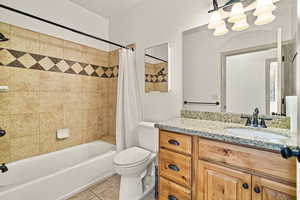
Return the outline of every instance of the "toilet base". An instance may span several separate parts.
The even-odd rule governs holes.
[[[139,199],[143,194],[143,188],[142,177],[138,176],[139,177],[121,177],[120,189],[119,200],[132,200]]]

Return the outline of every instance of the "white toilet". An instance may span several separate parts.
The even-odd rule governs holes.
[[[154,123],[146,122],[140,122],[138,130],[139,147],[132,147],[120,152],[115,156],[114,161],[114,166],[117,172],[121,177],[119,200],[137,200],[143,196],[143,185],[142,180],[146,174],[148,165],[155,161],[156,155],[158,151],[158,129],[154,128]]]

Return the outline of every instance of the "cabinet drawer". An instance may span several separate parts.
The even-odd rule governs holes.
[[[296,163],[295,159],[288,159],[288,160],[281,158],[280,153],[274,153],[235,145],[203,139],[199,138],[199,159],[214,161],[234,166],[248,170],[253,171],[264,174],[269,176],[269,175],[294,183],[296,182]]]
[[[160,176],[159,182],[160,180],[159,187],[159,200],[191,200],[191,191],[185,188],[167,180],[161,177]]]
[[[179,134],[169,132],[165,131],[160,131],[160,147],[166,148],[178,152],[187,154],[191,154],[192,150],[192,137],[190,136]]]
[[[169,151],[164,149],[160,149],[159,159],[159,163],[160,175],[173,181],[179,184],[189,187],[191,186],[191,158],[190,156],[186,156],[181,154]]]

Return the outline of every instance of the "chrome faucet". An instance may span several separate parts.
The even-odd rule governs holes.
[[[273,120],[270,118],[260,118],[259,115],[259,110],[260,109],[256,108],[255,107],[252,117],[247,116],[243,116],[240,118],[246,118],[247,120],[245,126],[258,127],[263,128],[267,128],[267,126],[265,122],[265,120]],[[260,124],[259,122],[260,119]]]

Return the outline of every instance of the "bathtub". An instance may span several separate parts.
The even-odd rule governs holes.
[[[113,158],[116,154],[115,145],[110,144],[103,141],[94,141],[96,142],[87,143],[62,150],[18,161],[7,164],[9,171],[0,175],[0,200],[64,200],[83,190],[91,185],[111,176],[115,173],[113,166]]]

